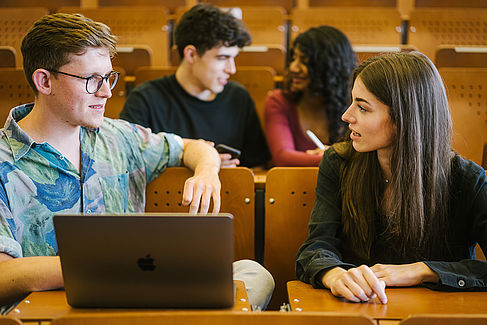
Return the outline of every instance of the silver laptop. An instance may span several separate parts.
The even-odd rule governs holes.
[[[207,215],[196,215],[172,213],[147,213],[124,215],[54,215],[54,224],[68,303],[74,307],[203,308],[227,308],[233,306],[234,296],[232,273],[233,251],[233,216],[229,214]]]

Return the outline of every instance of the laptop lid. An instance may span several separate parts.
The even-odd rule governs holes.
[[[233,306],[234,299],[232,265],[233,259],[233,218],[232,214],[205,215],[154,213],[139,214],[107,215],[55,215],[54,224],[68,303],[74,307],[148,307],[171,308],[225,308]]]

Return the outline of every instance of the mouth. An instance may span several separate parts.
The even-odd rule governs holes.
[[[301,83],[305,81],[305,78],[297,76],[293,76],[292,78],[292,82],[295,83]]]
[[[228,82],[228,78],[222,78],[218,80],[221,85],[226,85]]]
[[[350,129],[352,135],[356,137],[361,137],[361,134],[357,132],[352,129]]]
[[[103,110],[105,105],[103,104],[100,104],[96,105],[90,105],[89,107],[92,109],[99,110]]]

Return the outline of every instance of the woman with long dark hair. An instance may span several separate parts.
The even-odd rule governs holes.
[[[345,129],[344,124],[340,118],[349,103],[350,81],[351,74],[356,65],[356,58],[349,41],[343,33],[335,28],[328,26],[320,26],[309,30],[299,35],[294,41],[291,52],[291,61],[285,80],[284,89],[276,90],[266,99],[265,108],[266,136],[276,166],[317,166],[321,160],[324,150],[318,149],[316,145],[306,134],[306,130],[310,130],[324,143],[329,145],[335,142],[342,136]]]
[[[434,289],[469,290],[487,289],[487,262],[474,260],[474,247],[478,242],[483,250],[487,251],[487,177],[484,169],[472,162],[461,157],[451,149],[451,122],[445,88],[438,72],[430,60],[421,53],[390,54],[369,59],[356,69],[353,78],[352,103],[342,117],[349,127],[349,140],[334,145],[325,152],[320,168],[316,192],[317,196],[310,221],[308,238],[296,255],[296,271],[299,279],[316,287],[329,288],[333,294],[355,302],[366,301],[376,296],[384,303],[388,302],[384,288],[390,286],[410,286],[422,284]]]

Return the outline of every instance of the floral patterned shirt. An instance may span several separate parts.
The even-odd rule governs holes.
[[[149,129],[124,121],[105,118],[101,127],[97,129],[81,128],[80,135],[81,166],[80,171],[57,150],[48,143],[35,143],[16,123],[32,111],[33,104],[25,104],[12,109],[3,129],[0,130],[0,252],[16,257],[57,255],[57,247],[52,219],[54,214],[79,213],[89,213],[93,214],[143,212],[145,207],[145,197],[146,185],[168,167],[181,165],[183,146],[182,138],[173,134],[163,133],[154,134]]]

